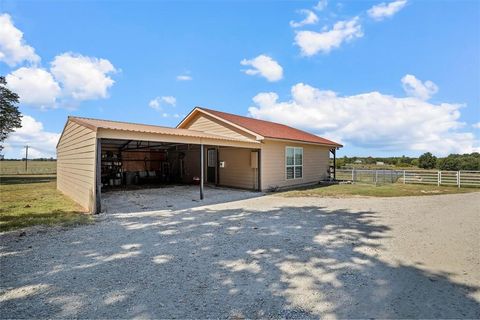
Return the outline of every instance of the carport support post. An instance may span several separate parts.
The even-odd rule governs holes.
[[[334,148],[330,151],[333,153],[333,180],[336,181],[336,148]]]
[[[258,185],[257,187],[258,191],[262,192],[261,183],[261,149],[258,149],[257,154],[257,172],[258,178],[257,176]]]
[[[203,200],[204,198],[204,146],[202,143],[200,146],[200,169],[200,200]]]
[[[96,144],[96,166],[95,175],[95,204],[94,213],[97,214],[101,212],[101,158],[101,139],[97,139]]]

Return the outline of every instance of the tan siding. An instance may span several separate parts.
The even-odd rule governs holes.
[[[228,148],[219,148],[219,161],[225,161],[225,168],[219,168],[219,185],[250,189],[256,189],[258,177],[256,169],[251,169],[251,154],[252,150],[248,149]]]
[[[261,169],[262,189],[267,190],[272,187],[286,187],[298,185],[314,183],[327,178],[329,165],[329,149],[325,147],[307,144],[286,142],[282,142],[266,140],[262,147],[261,161],[262,165]],[[285,176],[285,150],[286,146],[303,147],[303,178],[299,179],[293,179],[287,180]]]
[[[214,118],[207,115],[200,114],[191,120],[185,127],[187,129],[195,130],[214,134],[231,138],[238,139],[255,139],[255,137],[238,129],[221,122]]]
[[[69,121],[66,126],[59,143],[57,147],[57,189],[74,200],[86,209],[92,211],[94,206],[95,176],[96,133],[96,132],[71,121]]]

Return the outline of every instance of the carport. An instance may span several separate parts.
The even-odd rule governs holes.
[[[204,199],[204,184],[232,187],[254,190],[260,190],[260,171],[258,166],[260,155],[260,142],[247,139],[239,139],[193,130],[75,117],[69,117],[57,147],[58,189],[71,197],[90,211],[97,213],[101,211],[101,193],[113,190],[132,188],[142,188],[172,184],[198,184],[199,198]],[[231,179],[241,175],[244,179]]]

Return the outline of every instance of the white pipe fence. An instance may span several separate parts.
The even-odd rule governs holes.
[[[444,171],[422,170],[391,170],[355,169],[336,169],[336,179],[340,181],[348,181],[354,183],[360,182],[363,183],[382,184],[399,182],[405,184],[425,184],[441,186],[473,187],[480,187],[480,171]]]

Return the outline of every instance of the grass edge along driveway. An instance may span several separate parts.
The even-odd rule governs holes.
[[[480,188],[463,188],[416,184],[406,184],[400,183],[380,185],[376,186],[372,184],[342,184],[318,185],[282,192],[278,194],[287,197],[353,197],[357,196],[370,197],[391,197],[414,196],[421,196],[447,194],[460,193],[479,192]]]
[[[55,176],[47,175],[13,175],[11,176],[0,176],[0,232],[1,232],[38,225],[59,225],[68,226],[80,224],[89,223],[93,221],[93,217],[85,213],[83,208],[56,190],[56,180]]]
[[[60,193],[56,188],[56,180],[54,175],[6,175],[0,177],[0,232],[38,225],[46,225],[50,226],[57,225],[69,226],[94,222],[93,215],[85,214],[84,209],[70,199]],[[352,197],[359,196],[382,197],[415,196],[473,192],[480,189],[408,184],[391,184],[376,186],[368,184],[340,184],[336,185],[320,185],[308,187],[278,193],[286,197]]]

